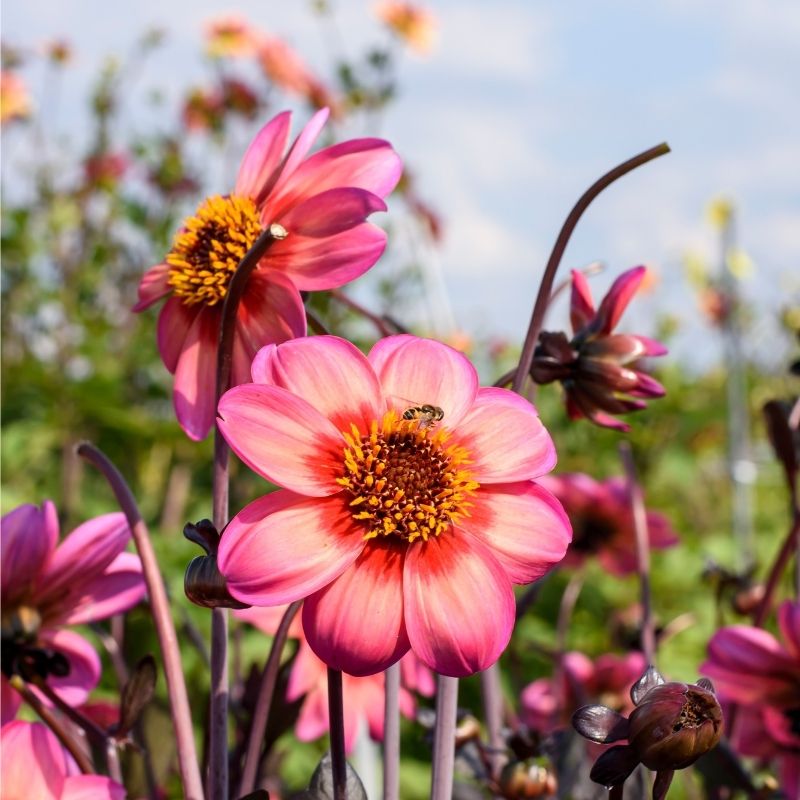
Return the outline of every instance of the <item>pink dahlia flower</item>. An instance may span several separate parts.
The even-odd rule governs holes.
[[[570,314],[574,337],[569,341],[564,333],[541,332],[531,370],[533,381],[542,384],[560,380],[565,391],[568,415],[573,419],[587,418],[598,425],[624,431],[631,427],[611,416],[643,409],[646,405],[645,399],[664,396],[664,388],[644,371],[640,360],[646,357],[665,355],[667,351],[662,344],[642,336],[611,333],[646,274],[646,267],[638,266],[618,276],[596,311],[586,277],[581,271],[572,270],[572,293]]]
[[[327,119],[328,110],[317,111],[287,152],[290,112],[279,113],[258,134],[244,156],[232,194],[207,198],[178,233],[166,260],[148,270],[139,286],[139,301],[133,308],[139,312],[169,294],[158,319],[158,346],[166,368],[175,375],[173,397],[177,419],[190,439],[204,439],[214,421],[216,358],[223,302],[231,278],[242,258],[265,229],[276,223],[286,231],[285,239],[273,242],[250,279],[238,310],[234,337],[232,385],[248,381],[251,360],[261,346],[305,335],[305,312],[300,292],[335,288],[355,279],[375,263],[385,248],[386,233],[366,220],[371,213],[387,209],[383,199],[395,186],[402,170],[399,158],[388,143],[379,139],[357,139],[334,145],[305,158]]]
[[[285,488],[251,503],[231,521],[221,539],[218,562],[233,597],[252,605],[277,605],[304,598],[303,627],[311,648],[326,664],[359,677],[379,672],[411,650],[428,666],[445,675],[464,676],[494,664],[510,639],[515,613],[513,586],[537,579],[563,558],[570,539],[569,523],[558,501],[534,480],[552,468],[557,456],[551,439],[530,403],[505,389],[479,388],[476,371],[465,356],[438,342],[403,335],[384,338],[366,356],[342,339],[325,335],[262,348],[252,365],[253,383],[235,387],[220,399],[218,426],[234,451],[257,473]]]
[[[542,733],[549,733],[555,729],[568,727],[573,713],[578,707],[590,701],[600,701],[620,713],[629,713],[634,707],[629,691],[648,666],[642,652],[634,651],[622,656],[603,654],[593,661],[582,653],[573,651],[564,654],[558,680],[547,678],[538,679],[524,688],[521,697],[521,719],[527,726]]]
[[[636,540],[629,488],[623,478],[611,478],[604,481],[596,481],[584,473],[566,473],[558,475],[543,476],[540,483],[556,496],[562,504],[572,524],[573,536],[564,564],[578,567],[587,557],[596,556],[602,567],[616,577],[634,573],[637,567]],[[674,545],[679,541],[667,518],[659,513],[647,510],[646,515],[650,548],[663,549]]]
[[[292,667],[287,688],[287,699],[290,703],[305,696],[295,728],[298,739],[302,741],[314,741],[329,731],[327,683],[327,667],[311,650],[303,633],[300,615],[293,619],[288,636],[300,640],[300,646]],[[385,677],[383,673],[358,678],[343,672],[343,698],[345,746],[348,755],[353,750],[362,721],[366,721],[370,736],[377,741],[383,741]],[[412,719],[415,711],[414,699],[410,691],[421,685],[422,693],[433,694],[434,687],[431,673],[409,652],[401,661],[401,673],[403,680],[399,696],[400,712]],[[272,607],[253,607],[233,612],[235,616],[254,625],[268,635],[274,635],[287,606]],[[405,681],[408,676],[415,682],[411,686]]]
[[[6,680],[13,675],[20,675],[25,679],[40,676],[70,705],[81,705],[98,682],[101,668],[98,654],[83,637],[63,627],[97,621],[127,610],[143,598],[145,590],[138,556],[123,551],[130,537],[130,530],[122,513],[104,515],[83,523],[58,545],[59,525],[54,504],[46,500],[41,508],[28,504],[20,506],[3,517],[0,531],[2,622],[2,721],[13,719],[21,699]]]
[[[75,771],[71,760],[54,735],[46,726],[40,723],[32,723],[19,720],[4,725],[0,731],[0,747],[3,756],[0,762],[0,779],[3,800],[102,800],[123,800],[127,796],[124,787],[107,777],[96,775],[70,774]]]

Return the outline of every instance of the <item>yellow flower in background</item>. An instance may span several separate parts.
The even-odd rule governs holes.
[[[409,3],[396,0],[384,0],[375,6],[375,13],[390,29],[412,49],[421,54],[427,54],[431,52],[436,40],[436,18],[428,9]]]
[[[726,264],[728,269],[736,278],[741,279],[747,278],[753,274],[755,267],[754,263],[748,253],[741,248],[731,248],[726,257]]]
[[[211,19],[204,25],[206,41],[206,53],[213,58],[236,57],[248,57],[255,53],[257,37],[250,25],[241,16],[228,14]]]
[[[723,197],[718,197],[710,203],[707,209],[707,216],[710,223],[714,226],[720,229],[727,227],[731,222],[735,209],[733,202],[727,198]]]

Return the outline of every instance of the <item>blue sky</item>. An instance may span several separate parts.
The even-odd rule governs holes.
[[[421,192],[444,214],[448,229],[443,248],[425,254],[434,271],[427,310],[444,334],[451,323],[474,333],[522,338],[540,273],[564,216],[584,188],[615,163],[666,139],[674,152],[625,178],[600,197],[586,214],[567,252],[562,270],[601,259],[609,268],[593,282],[599,295],[619,271],[643,262],[653,266],[659,274],[659,288],[632,307],[621,327],[645,333],[657,313],[673,312],[685,325],[675,351],[701,365],[716,359],[718,349],[695,344],[703,330],[681,261],[688,250],[714,258],[714,234],[703,216],[708,201],[721,194],[735,200],[739,213],[739,240],[756,265],[742,289],[758,310],[749,349],[777,368],[790,349],[775,346],[775,309],[800,299],[800,6],[795,0],[666,0],[659,2],[548,3],[531,0],[444,0],[429,3],[439,18],[439,45],[429,58],[405,57],[400,66],[400,97],[383,119],[381,134],[390,139],[419,177]],[[204,19],[234,9],[260,27],[286,37],[323,73],[330,67],[330,53],[305,1],[243,0],[234,4],[205,0],[146,0],[120,5],[94,0],[28,0],[3,7],[3,40],[29,46],[59,35],[70,40],[78,53],[61,101],[59,120],[65,130],[78,130],[78,109],[89,79],[106,55],[125,52],[145,25],[160,25],[170,37],[140,80],[142,91],[157,84],[170,96],[202,78],[199,42]],[[332,5],[350,54],[382,35],[367,2],[340,0]]]

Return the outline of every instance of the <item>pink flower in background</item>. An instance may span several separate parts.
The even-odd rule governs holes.
[[[3,800],[94,800],[123,800],[127,796],[124,787],[107,777],[96,775],[72,774],[71,760],[54,735],[46,726],[40,723],[32,723],[19,720],[4,725],[0,731],[0,747],[3,756],[0,762],[0,779]]]
[[[295,728],[298,739],[302,741],[314,741],[329,731],[327,688],[327,667],[312,651],[303,634],[300,615],[295,615],[289,630],[289,636],[300,640],[300,646],[292,667],[287,690],[287,701],[292,702],[305,696]],[[383,673],[359,678],[343,672],[343,689],[345,744],[347,753],[352,752],[362,721],[366,721],[370,736],[377,741],[382,741],[384,728],[384,691],[385,681]],[[419,663],[410,652],[401,661],[403,684],[399,697],[400,710],[407,718],[414,718],[415,704],[410,691],[415,689],[430,697],[434,692],[433,678],[429,670]],[[287,606],[272,607],[254,607],[233,612],[236,617],[248,622],[269,635],[274,635]],[[411,677],[412,685],[406,683],[406,676]]]
[[[666,347],[643,336],[612,333],[627,306],[646,274],[646,267],[640,266],[627,271],[618,277],[596,311],[586,277],[580,271],[572,270],[571,321],[574,337],[569,341],[564,333],[541,332],[531,370],[533,381],[542,384],[560,380],[565,391],[568,415],[574,420],[585,417],[598,425],[626,431],[631,427],[611,416],[643,409],[646,405],[645,399],[664,396],[664,388],[643,370],[640,359],[667,354]]]
[[[616,576],[621,576],[635,572],[637,567],[635,530],[632,516],[630,495],[625,479],[613,478],[598,482],[584,473],[566,473],[558,475],[543,476],[540,483],[556,496],[563,505],[572,525],[573,537],[564,564],[578,566],[588,557],[595,556],[605,570]],[[661,549],[675,545],[679,540],[666,517],[657,512],[647,511],[647,525],[651,549]]]
[[[133,308],[139,312],[169,294],[158,319],[158,346],[166,368],[175,375],[173,398],[177,419],[188,436],[196,440],[206,437],[214,421],[216,358],[223,303],[231,277],[242,258],[266,228],[278,223],[288,234],[281,241],[274,241],[250,279],[238,309],[233,352],[232,385],[249,380],[250,364],[259,347],[305,335],[305,312],[300,292],[336,288],[361,275],[375,263],[385,249],[386,233],[365,219],[372,213],[386,208],[383,198],[392,190],[400,177],[401,163],[388,142],[370,138],[352,140],[326,148],[306,158],[329,114],[326,109],[315,114],[286,153],[290,124],[290,112],[280,113],[259,132],[244,157],[232,195],[208,197],[184,224],[165,260],[148,271],[139,286],[139,301]]]
[[[9,70],[4,69],[0,71],[0,126],[16,120],[24,120],[32,114],[32,104],[29,92],[23,80],[15,73]]]
[[[143,598],[145,591],[138,555],[123,552],[131,533],[123,514],[112,513],[84,522],[58,545],[59,527],[55,506],[46,500],[40,508],[30,504],[20,506],[3,517],[0,538],[2,557],[2,720],[14,718],[21,699],[6,681],[13,675],[42,677],[70,705],[82,704],[100,677],[100,661],[93,647],[82,637],[62,626],[90,623],[126,611]]]
[[[538,679],[524,688],[521,697],[521,717],[523,722],[532,729],[545,734],[557,729],[569,727],[571,715],[578,707],[591,701],[599,701],[621,713],[632,711],[634,706],[630,698],[630,689],[647,667],[644,655],[637,650],[622,656],[603,654],[593,661],[582,653],[573,651],[563,654],[557,680],[549,677]]]
[[[404,335],[381,339],[366,357],[347,341],[322,335],[264,347],[252,364],[253,383],[232,388],[220,401],[218,426],[232,448],[249,467],[284,489],[252,502],[231,521],[222,537],[217,561],[233,597],[252,605],[278,605],[304,598],[303,629],[314,652],[330,666],[360,676],[380,672],[411,649],[422,662],[440,673],[457,676],[472,674],[494,663],[509,641],[515,614],[513,586],[537,579],[562,559],[570,539],[569,523],[559,503],[533,480],[553,468],[556,456],[552,440],[529,402],[508,390],[479,387],[476,371],[465,356],[438,342]]]

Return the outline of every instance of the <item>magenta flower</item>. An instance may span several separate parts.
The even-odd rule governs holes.
[[[565,565],[578,566],[591,556],[596,556],[602,567],[615,576],[623,576],[635,572],[637,567],[636,542],[629,489],[624,478],[612,478],[599,482],[584,473],[565,473],[542,477],[541,484],[556,496],[563,506],[572,524],[573,538],[564,561]],[[657,512],[647,511],[646,515],[650,547],[656,549],[671,547],[679,541],[666,516]]]
[[[301,640],[292,668],[287,688],[287,701],[292,702],[304,697],[294,732],[300,741],[314,741],[329,731],[329,717],[327,687],[327,667],[313,652],[306,641],[299,614],[290,624],[289,637]],[[345,740],[345,748],[348,755],[353,750],[362,721],[366,721],[370,736],[377,741],[383,741],[384,725],[384,699],[385,683],[384,672],[359,678],[343,672],[342,684]],[[253,607],[233,612],[235,616],[254,625],[268,635],[274,635],[287,606]],[[404,679],[408,675],[431,690],[428,694],[433,695],[433,681],[431,673],[414,658],[413,654],[407,653],[401,661],[401,674]],[[399,696],[400,712],[408,718],[414,718],[415,702],[410,690],[417,688],[415,684],[410,686],[403,680]]]
[[[303,627],[312,650],[329,665],[358,677],[379,672],[411,650],[432,669],[451,676],[469,675],[494,663],[509,641],[516,611],[512,586],[537,579],[563,558],[570,538],[569,523],[558,501],[533,481],[554,466],[556,453],[550,437],[530,403],[505,389],[479,388],[476,371],[465,356],[438,342],[405,335],[381,339],[367,357],[345,340],[325,335],[262,348],[252,365],[254,383],[235,387],[220,399],[218,426],[232,448],[249,467],[284,489],[252,502],[231,521],[221,539],[217,562],[234,598],[253,605],[278,605],[304,598]]]
[[[21,699],[6,681],[13,675],[21,675],[24,679],[43,678],[70,705],[82,704],[100,679],[100,660],[93,647],[81,636],[62,627],[96,621],[127,610],[143,598],[145,590],[138,556],[123,551],[130,537],[130,530],[122,513],[104,515],[83,523],[58,545],[59,528],[55,505],[46,500],[41,508],[28,504],[20,506],[3,517],[0,544],[2,555],[1,573],[2,621],[2,720],[13,719]]]
[[[560,380],[565,391],[568,415],[574,420],[585,417],[598,425],[626,431],[631,427],[612,416],[646,408],[645,398],[663,397],[664,388],[642,369],[641,358],[667,354],[662,344],[642,336],[612,333],[647,271],[643,265],[624,272],[618,277],[596,311],[586,277],[580,271],[572,270],[571,321],[574,337],[569,341],[564,333],[541,332],[531,370],[533,381],[542,384]]]
[[[521,696],[521,719],[528,727],[541,733],[549,733],[555,729],[568,727],[572,714],[578,706],[590,700],[601,700],[608,706],[621,713],[626,713],[633,710],[633,704],[630,700],[630,690],[647,666],[644,655],[639,650],[622,655],[604,654],[593,661],[582,653],[573,651],[564,654],[558,680],[547,678],[537,679],[523,689]]]
[[[70,768],[71,760],[54,735],[46,726],[40,723],[32,723],[19,720],[4,725],[0,731],[0,748],[3,756],[0,762],[0,781],[4,800],[95,800],[123,800],[127,796],[124,787],[107,777],[96,775],[71,774],[74,770]]]
[[[216,358],[223,302],[231,278],[241,260],[263,231],[276,223],[288,234],[281,241],[274,241],[250,279],[238,310],[233,353],[232,385],[248,381],[251,360],[261,346],[305,335],[305,313],[300,292],[336,288],[361,275],[378,260],[385,247],[386,235],[381,229],[365,220],[372,212],[386,210],[383,199],[396,186],[401,170],[400,160],[387,141],[370,138],[353,140],[328,147],[306,159],[329,114],[325,108],[315,114],[285,155],[290,126],[290,112],[280,113],[259,132],[244,156],[232,195],[208,197],[176,235],[172,249],[163,262],[149,269],[141,282],[135,311],[140,311],[169,294],[158,319],[158,345],[165,367],[175,375],[173,397],[177,419],[188,436],[199,441],[207,435],[214,421]]]

